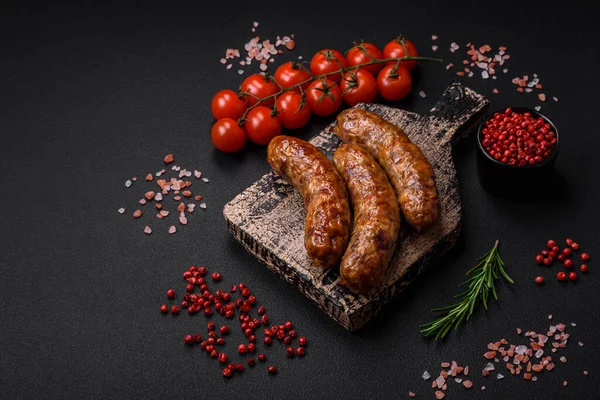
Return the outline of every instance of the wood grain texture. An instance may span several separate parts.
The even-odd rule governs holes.
[[[489,104],[486,98],[454,81],[446,90],[434,108],[425,116],[378,104],[360,104],[356,106],[378,114],[389,121],[403,128],[411,140],[420,147],[434,169],[442,210],[440,222],[432,228],[419,234],[405,223],[401,229],[395,254],[392,258],[389,269],[381,284],[366,294],[356,295],[340,284],[338,268],[325,270],[314,268],[304,248],[304,225],[305,213],[303,199],[293,187],[273,172],[268,173],[226,205],[223,212],[229,229],[238,241],[269,268],[303,293],[340,324],[350,330],[358,329],[371,319],[388,301],[401,293],[431,261],[443,254],[455,244],[460,233],[461,221],[461,208],[456,173],[451,153],[452,145],[475,129]],[[331,129],[333,124],[309,141],[330,158],[340,142]]]

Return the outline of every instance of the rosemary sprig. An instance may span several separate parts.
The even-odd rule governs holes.
[[[442,311],[446,312],[445,316],[420,326],[420,331],[425,337],[444,338],[452,328],[456,329],[464,319],[468,321],[473,313],[475,306],[481,301],[486,311],[490,293],[496,301],[497,295],[494,283],[502,275],[510,284],[515,282],[509,277],[504,269],[504,264],[499,254],[498,249],[499,240],[497,240],[491,250],[477,260],[478,262],[476,266],[469,270],[466,274],[469,278],[459,286],[468,285],[466,289],[453,298],[462,298],[459,302],[445,307],[433,309],[432,311]]]

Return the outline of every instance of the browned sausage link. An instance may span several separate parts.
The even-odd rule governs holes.
[[[365,293],[380,282],[384,276],[396,245],[400,223],[400,212],[395,193],[383,170],[366,150],[356,144],[343,144],[334,152],[333,161],[336,168],[346,183],[353,209],[354,216],[352,233],[348,247],[342,259],[340,267],[340,275],[342,279],[342,283],[355,293]]]
[[[402,212],[408,223],[419,230],[425,228],[433,226],[438,220],[441,212],[441,208],[434,179],[434,171],[418,146],[411,142],[401,129],[375,114],[362,109],[352,108],[346,110],[338,115],[335,132],[344,142],[360,144],[374,156],[386,172],[392,185],[395,189]]]
[[[326,268],[339,264],[349,241],[351,216],[349,207],[347,191],[343,181],[331,163],[322,152],[308,142],[290,136],[278,136],[270,141],[268,148],[268,162],[277,173],[293,185],[300,192],[304,199],[307,214],[305,224],[305,246],[309,256],[316,266]]]

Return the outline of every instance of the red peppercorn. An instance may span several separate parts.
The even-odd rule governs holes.
[[[264,340],[264,344],[270,346],[272,343],[272,338],[268,336],[265,336],[263,342]]]
[[[287,357],[292,358],[295,356],[295,352],[293,348],[292,347],[288,347],[287,349],[286,347],[286,353]]]
[[[541,276],[539,276],[535,278],[535,283],[538,284],[542,284],[544,282],[544,278]]]
[[[217,337],[217,333],[214,331],[209,331],[208,333],[208,337],[211,338],[216,339]]]
[[[291,330],[293,327],[293,326],[292,322],[288,321],[284,323],[284,329],[287,331]]]
[[[578,250],[579,248],[579,247],[578,243],[574,242],[572,243],[570,244],[572,245],[570,245],[573,250]]]
[[[266,361],[266,357],[265,354],[261,353],[257,355],[257,357],[259,361],[263,362]]]
[[[288,336],[292,338],[295,338],[297,335],[296,331],[292,329],[293,330],[291,330],[288,332]]]
[[[245,365],[237,363],[239,364],[234,364],[234,369],[239,372],[242,372],[244,370],[244,366]]]
[[[194,285],[190,284],[187,284],[186,287],[186,291],[188,292],[192,292],[194,289]]]
[[[255,364],[255,359],[253,358],[249,358],[247,361],[247,363],[249,367],[253,367]]]
[[[211,316],[212,314],[213,313],[211,308],[209,307],[205,307],[204,310],[204,315],[207,316]]]
[[[269,374],[276,374],[277,372],[277,368],[274,366],[269,366],[268,369],[267,368]]]
[[[565,259],[563,262],[564,267],[567,268],[572,268],[573,266],[573,261],[570,259]]]
[[[228,378],[231,377],[232,373],[231,369],[226,367],[227,368],[224,368],[222,372],[224,377]]]
[[[226,310],[225,317],[229,319],[234,317],[235,314],[233,310],[228,310],[227,312]]]
[[[215,342],[218,345],[223,345],[225,344],[225,340],[222,338],[217,338]]]
[[[207,344],[205,348],[206,351],[210,353],[214,350],[214,345],[212,344]],[[207,343],[211,343],[209,342],[207,341]]]
[[[170,300],[171,299],[175,298],[175,293],[173,289],[169,289],[167,292],[167,296]]]
[[[569,279],[573,281],[577,280],[577,276],[576,272],[573,271],[569,273]]]
[[[161,314],[162,313],[168,313],[168,306],[166,304],[162,304],[160,307]]]
[[[559,254],[557,257],[557,258],[559,261],[563,261],[565,258],[566,257],[562,254]]]
[[[287,345],[291,344],[292,338],[288,336],[285,336],[283,342]]]
[[[194,342],[194,337],[193,339],[192,335],[189,334],[184,336],[184,342],[189,345],[193,344]]]
[[[285,336],[285,332],[282,330],[278,330],[276,334],[276,337],[279,339],[284,339]]]
[[[198,268],[198,272],[200,276],[205,276],[207,273],[206,267],[202,266]]]
[[[262,314],[261,320],[262,324],[267,325],[268,325],[269,321],[269,317],[268,314],[264,314],[263,316]]]
[[[242,288],[241,291],[241,293],[243,297],[247,297],[249,296],[251,292],[250,293],[250,289],[246,288]]]
[[[303,357],[305,354],[305,349],[302,347],[298,347],[296,350],[296,355],[299,357]]]
[[[213,281],[219,281],[221,280],[221,276],[220,273],[216,272],[214,272],[213,274],[212,272],[212,277]]]
[[[246,345],[242,344],[241,343],[238,347],[238,352],[241,354],[245,354],[247,353],[247,349]]]
[[[211,337],[210,336],[207,340],[207,343],[210,344],[214,344],[215,342],[215,338]]]
[[[544,259],[543,255],[539,254],[537,254],[535,259],[537,264],[542,264]]]
[[[543,260],[543,264],[546,265],[550,265],[552,261],[552,259],[550,258],[544,258]]]
[[[265,308],[264,306],[260,306],[257,311],[258,316],[259,315],[263,315],[265,312]]]
[[[228,293],[223,293],[222,297],[223,301],[230,301],[231,297],[232,296]]]
[[[569,238],[568,237],[565,241],[568,246],[570,246],[573,242],[573,240]]]
[[[229,327],[224,325],[220,327],[220,332],[223,336],[224,335],[228,334],[230,330],[229,331]]]
[[[550,251],[549,254],[549,258],[556,258],[556,253],[552,251]]]
[[[245,336],[248,337],[253,334],[253,330],[249,328],[245,330],[244,333]]]
[[[542,256],[547,257],[549,254],[550,253],[546,250],[542,250],[541,252]]]
[[[171,308],[172,315],[173,314],[178,314],[180,310],[180,308],[178,306],[174,305]]]
[[[565,272],[561,271],[559,272],[558,272],[556,276],[559,281],[566,281],[567,279],[567,274]]]
[[[555,245],[551,250],[553,252],[557,254],[560,252],[560,248],[559,247]]]
[[[551,249],[555,246],[556,246],[556,244],[555,240],[550,240],[547,242],[547,246],[550,250]]]
[[[237,290],[237,286],[235,285],[233,285],[230,290],[231,293],[235,293]]]
[[[248,298],[248,303],[252,305],[256,304],[257,301],[255,296],[254,295],[250,295]]]
[[[194,340],[196,343],[200,343],[202,340],[202,338],[200,334],[194,334],[193,336]]]
[[[300,337],[299,338],[299,344],[302,346],[306,346],[308,341],[306,337],[302,336]]]
[[[181,307],[183,308],[187,308],[189,307],[189,303],[186,301],[182,301],[181,303]]]
[[[562,253],[566,256],[566,257],[571,256],[572,252],[573,251],[569,248],[564,248]]]
[[[581,253],[580,258],[583,261],[588,261],[590,258],[590,256],[586,253]]]
[[[248,351],[248,352],[253,353],[255,352],[256,348],[255,344],[253,343],[249,343],[247,347]]]
[[[582,264],[580,267],[580,271],[583,273],[589,272],[588,271],[588,266],[586,264]]]
[[[210,331],[214,331],[216,329],[216,325],[213,321],[209,321],[207,324],[207,329]]]
[[[250,342],[255,342],[255,335],[252,335],[248,336],[249,343]]]
[[[220,363],[225,364],[227,361],[227,355],[225,353],[221,352],[218,356],[218,359]]]
[[[185,271],[183,274],[183,278],[186,279],[190,278],[191,276],[192,278],[192,272],[188,271]]]

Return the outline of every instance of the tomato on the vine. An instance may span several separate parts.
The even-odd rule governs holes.
[[[384,47],[383,52],[383,58],[400,58],[405,56],[407,52],[409,56],[417,57],[418,53],[417,49],[413,43],[406,39],[401,36],[391,41]],[[401,63],[408,71],[412,71],[415,67],[418,61],[402,61]],[[391,65],[395,64],[395,62],[388,62],[387,65]],[[407,49],[405,51],[404,45]]]
[[[227,117],[219,119],[213,126],[211,130],[211,138],[215,147],[221,151],[230,153],[239,151],[245,146],[247,139],[246,134],[241,126],[239,126],[237,120]]]
[[[382,53],[374,44],[365,42],[357,42],[354,47],[353,47],[348,51],[346,56],[349,66],[352,66],[365,63],[382,58]],[[361,68],[369,72],[374,76],[384,67],[380,62],[376,64],[372,64]]]
[[[410,92],[412,88],[412,81],[411,76],[407,69],[402,65],[397,65],[395,64],[386,66],[379,72],[377,79],[377,88],[380,95],[387,100],[394,101],[400,100],[407,96]]]
[[[244,126],[250,140],[258,144],[264,145],[269,143],[271,139],[281,133],[281,124],[278,118],[274,115],[273,110],[265,106],[257,106],[248,112]]]
[[[377,92],[377,84],[376,80],[369,72],[359,69],[356,71],[349,71],[345,73],[342,80],[341,79],[340,87],[343,99],[348,105],[353,106],[361,102],[367,103],[371,102],[375,99]]]
[[[348,65],[346,59],[342,53],[333,49],[322,49],[313,56],[310,63],[310,71],[315,75],[320,75],[334,72]],[[341,74],[332,74],[326,78],[337,83],[341,78]]]
[[[306,125],[310,118],[311,114],[310,108],[303,99],[303,95],[293,91],[287,91],[277,98],[276,104],[276,108],[279,113],[278,118],[283,126],[288,129],[297,129]]]
[[[278,85],[274,82],[272,77],[259,74],[253,74],[244,79],[240,87],[240,95],[244,96],[244,93],[249,93],[249,95],[245,95],[248,106],[253,106],[259,102],[257,98],[264,98],[273,95],[279,91]],[[269,106],[274,104],[274,98],[272,97],[260,103],[263,105]]]
[[[275,80],[284,88],[287,88],[306,81],[312,77],[309,71],[305,69],[302,65],[296,62],[286,62],[278,67],[274,75]],[[308,86],[310,82],[308,82],[301,86],[305,90]],[[300,92],[299,88],[294,88],[293,91]]]
[[[313,113],[320,116],[327,116],[333,114],[340,108],[342,103],[341,98],[341,91],[338,85],[334,81],[327,79],[320,79],[311,83],[307,91],[307,101]]]
[[[225,89],[227,90],[222,90],[215,94],[211,103],[211,110],[214,118],[218,120],[224,118],[240,119],[247,108],[243,99],[239,98],[237,94],[233,90]]]

